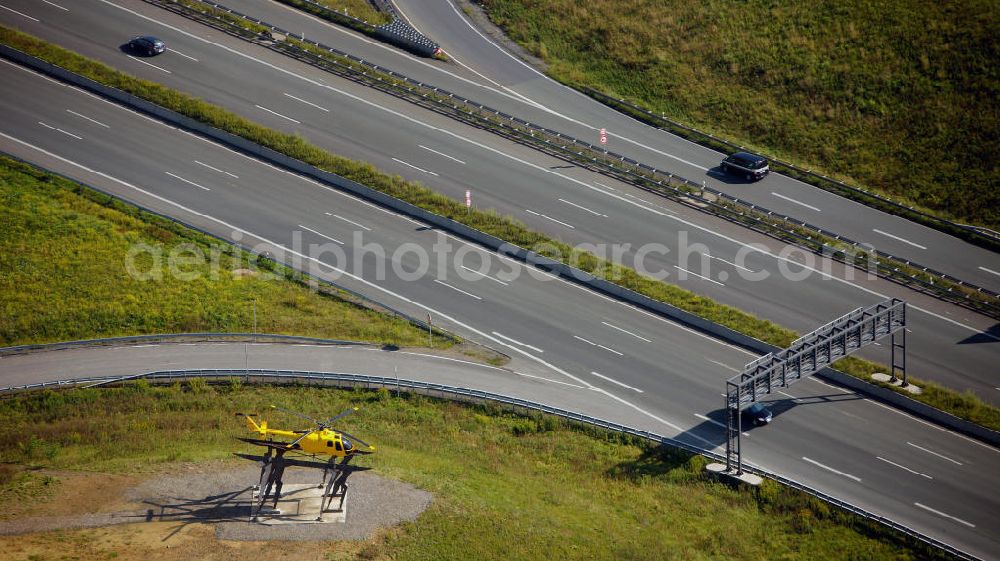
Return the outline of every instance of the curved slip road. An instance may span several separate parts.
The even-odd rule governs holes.
[[[858,280],[844,283],[811,271],[803,281],[783,277],[782,269],[795,278],[804,269],[790,261],[775,258],[784,245],[580,169],[565,169],[565,163],[468,127],[234,39],[138,1],[84,0],[64,11],[35,0],[10,1],[6,3],[37,21],[9,12],[0,13],[0,20],[133,73],[195,94],[278,129],[297,132],[328,149],[422,181],[457,199],[471,188],[475,206],[495,208],[570,243],[616,244],[626,262],[631,263],[647,244],[665,244],[670,253],[651,252],[644,255],[647,271],[666,274],[668,281],[803,332],[852,309],[893,295],[913,302],[910,373],[962,390],[970,389],[990,402],[1000,401],[1000,384],[993,370],[998,342],[995,323],[964,310],[925,298],[883,281]],[[111,40],[124,29],[157,29],[173,50],[154,59],[128,59]],[[11,115],[22,113],[33,103],[36,113],[24,115],[23,126],[40,128],[38,116],[51,108],[47,101],[12,92],[4,97]],[[251,11],[269,9],[267,16],[293,17],[331,33],[332,44],[355,37],[275,4],[259,3]],[[352,46],[398,61],[415,60],[387,47],[357,38]],[[415,61],[415,67],[444,77],[430,61]],[[75,115],[59,112],[61,122],[68,118],[81,125],[92,124]],[[746,250],[750,242],[766,245],[770,254]],[[49,139],[70,147],[77,139],[57,136]],[[878,349],[865,355],[884,362],[886,353]],[[744,275],[768,274],[766,281],[747,280]],[[836,278],[844,274],[835,264],[829,269]]]
[[[515,356],[517,371],[546,380],[495,372],[535,400],[543,387],[561,400],[556,405],[623,422],[712,449],[722,443],[722,429],[717,425],[724,381],[752,357],[745,352],[438,233],[420,224],[23,70],[3,63],[0,95],[6,120],[0,128],[3,149],[142,205],[258,250],[266,250],[294,265],[415,315],[433,314],[434,323]],[[774,398],[775,424],[750,431],[743,444],[749,461],[896,520],[986,558],[998,551],[997,490],[1000,480],[999,451],[816,381],[805,381]],[[282,347],[285,357],[273,346],[256,349],[276,366],[294,368],[304,359],[308,364],[329,365],[298,347]],[[26,378],[42,375],[63,377],[49,365],[30,367],[23,361],[42,354],[0,358],[0,370]],[[209,360],[186,353],[167,352],[169,362],[192,360],[191,367],[222,364],[225,359],[242,368],[244,362],[239,344],[230,356]],[[68,355],[61,370],[89,363],[96,376],[116,364],[115,351],[107,350],[90,362]],[[433,256],[436,244],[453,246],[444,262],[421,263],[421,251]]]

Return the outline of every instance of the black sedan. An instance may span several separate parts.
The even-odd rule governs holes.
[[[149,36],[139,36],[130,40],[128,44],[129,48],[135,52],[149,56],[153,56],[165,52],[165,45],[163,41],[155,37]]]
[[[751,405],[742,411],[745,420],[752,422],[755,425],[764,425],[770,423],[772,419],[772,412],[765,406],[759,402],[756,402]]]

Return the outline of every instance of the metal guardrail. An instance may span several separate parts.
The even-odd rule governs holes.
[[[983,227],[963,224],[938,217],[890,199],[879,194],[809,170],[767,154],[762,154],[771,162],[794,172],[797,178],[820,188],[865,204],[874,208],[912,220],[995,251],[1000,250],[1000,232]],[[627,108],[630,116],[639,118],[652,126],[666,130],[662,125],[681,131],[698,138],[685,138],[711,148],[716,148],[713,144],[733,150],[747,150],[745,147],[673,120],[623,99],[613,97],[585,85],[577,88],[602,103],[616,109]]]
[[[101,338],[0,347],[0,356],[39,351],[95,346],[114,346],[161,341],[174,341],[179,340],[203,342],[209,341],[228,342],[244,342],[255,343],[268,342],[295,343],[336,346],[373,346],[371,342],[348,341],[289,335],[262,333],[238,333],[203,332],[199,333],[178,333],[139,335]]]
[[[361,70],[300,48],[285,41],[262,40],[258,35],[233,23],[189,8],[172,0],[144,0],[276,51],[317,67],[481,129],[486,130],[559,158],[615,178],[700,211],[709,213],[782,241],[877,275],[907,287],[1000,320],[1000,294],[906,259],[872,249],[868,245],[744,200],[550,129],[532,123],[370,62],[208,0],[198,1],[232,17],[261,26],[361,66]],[[864,258],[868,253],[875,254],[874,265]],[[849,246],[856,253],[849,258],[844,246]],[[980,295],[982,299],[973,298],[961,288]],[[940,280],[959,289],[940,285]]]
[[[535,411],[641,438],[703,456],[720,463],[724,463],[726,457],[670,437],[537,402],[485,391],[413,380],[345,373],[249,369],[239,370],[192,369],[159,371],[127,376],[79,378],[0,388],[0,396],[16,395],[21,392],[56,388],[97,387],[143,379],[166,384],[193,378],[224,382],[236,377],[245,383],[280,384],[310,384],[340,387],[352,387],[402,389],[435,397],[460,401],[488,401],[510,406],[513,411],[520,408],[526,411]],[[822,492],[799,482],[745,463],[744,470],[806,493],[858,516],[878,523],[960,558],[974,561],[978,558],[956,547],[887,518]]]

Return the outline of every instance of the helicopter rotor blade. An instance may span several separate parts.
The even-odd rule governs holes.
[[[338,430],[341,435],[347,437],[353,441],[358,443],[367,448],[372,449],[373,447],[369,444],[362,440],[344,431]]]
[[[358,410],[358,407],[353,407],[331,418],[323,423],[318,423],[322,428],[326,428],[335,421],[348,415]]]
[[[291,449],[301,441],[317,430],[318,429],[314,429],[303,432],[303,434],[287,445],[287,448]]]
[[[287,409],[275,405],[271,405],[271,408],[281,411],[285,413],[293,415],[309,421],[318,425],[321,423],[315,419],[303,414]]]

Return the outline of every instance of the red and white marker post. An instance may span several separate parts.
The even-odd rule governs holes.
[[[600,141],[602,145],[606,145],[607,143],[607,136],[606,129],[601,127],[600,132]]]
[[[471,212],[471,207],[472,203],[471,198],[471,190],[466,190],[465,195],[465,203],[467,208],[467,212]]]

